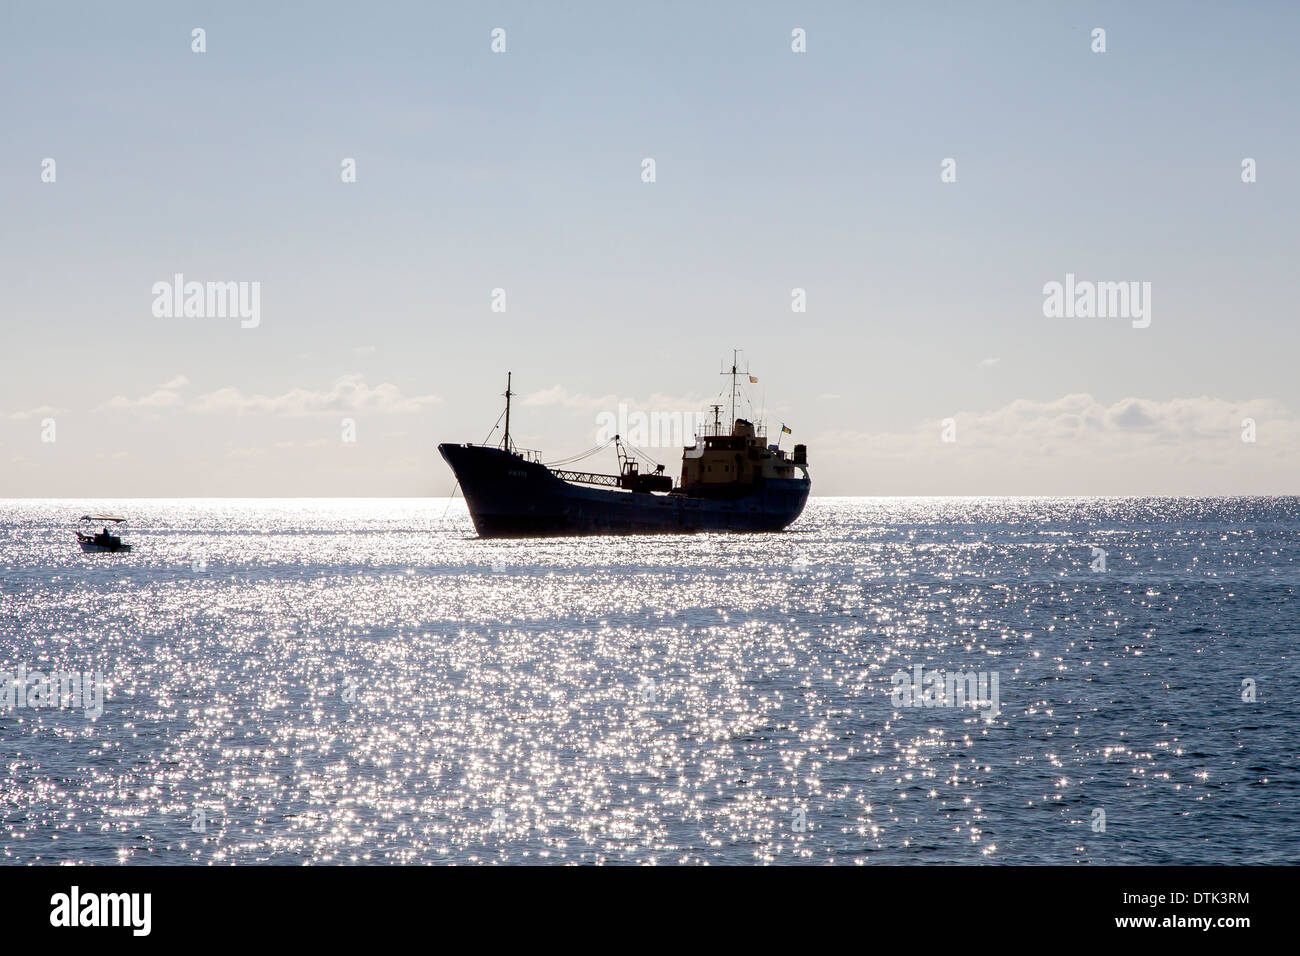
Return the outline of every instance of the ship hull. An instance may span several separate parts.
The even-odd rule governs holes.
[[[809,494],[809,479],[765,479],[742,493],[727,488],[708,496],[679,493],[660,494],[609,489],[575,484],[560,479],[543,466],[497,448],[443,443],[438,449],[457,477],[480,537],[528,537],[597,534],[662,534],[716,531],[741,532],[772,532],[782,530],[800,516]]]

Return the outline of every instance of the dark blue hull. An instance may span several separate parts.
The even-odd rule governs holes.
[[[731,491],[708,497],[680,493],[660,494],[609,489],[575,484],[559,479],[544,466],[497,448],[443,443],[438,448],[459,481],[477,531],[482,537],[518,537],[591,534],[659,534],[709,531],[764,532],[780,531],[800,516],[809,494],[810,482],[807,478],[762,480],[742,494]]]

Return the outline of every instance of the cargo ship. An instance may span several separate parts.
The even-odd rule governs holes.
[[[734,414],[739,374],[733,358],[731,394],[729,424],[720,420],[722,405],[714,405],[714,423],[703,425],[693,444],[683,448],[680,475],[676,482],[663,465],[643,472],[641,462],[617,435],[612,439],[619,462],[618,474],[572,471],[543,463],[537,452],[516,447],[510,436],[511,372],[507,375],[504,437],[498,444],[439,444],[438,449],[454,473],[465,498],[477,533],[483,538],[713,532],[775,532],[783,529],[799,518],[811,489],[805,445],[795,444],[790,456],[777,444],[768,444],[764,428]]]

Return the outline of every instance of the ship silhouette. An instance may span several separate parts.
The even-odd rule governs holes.
[[[731,393],[730,424],[720,421],[721,405],[713,405],[714,419],[696,434],[694,443],[683,448],[680,477],[675,481],[660,464],[654,471],[642,471],[638,460],[617,435],[613,440],[619,460],[619,474],[571,471],[545,465],[537,452],[516,447],[510,437],[511,372],[507,380],[504,434],[499,445],[442,443],[437,447],[459,481],[478,535],[485,537],[525,537],[592,534],[659,534],[705,532],[772,532],[784,529],[800,516],[810,491],[806,446],[797,443],[789,456],[776,444],[768,444],[764,429],[734,414],[739,374],[733,355]]]

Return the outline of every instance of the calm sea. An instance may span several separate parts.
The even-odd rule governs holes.
[[[8,863],[838,863],[1300,863],[1300,664],[1300,499],[815,499],[786,534],[477,541],[461,500],[270,500],[0,501],[0,671],[29,673],[0,712],[0,861]],[[124,508],[134,554],[82,556],[70,531],[81,512]],[[92,674],[83,684],[105,687],[99,716],[92,697],[41,702],[32,671]]]

